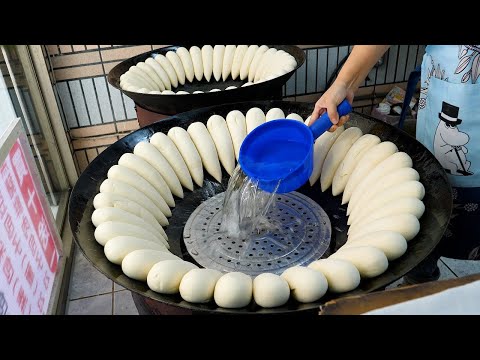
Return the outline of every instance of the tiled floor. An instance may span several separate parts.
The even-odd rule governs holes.
[[[66,313],[70,315],[84,315],[88,314],[95,315],[138,315],[138,312],[133,302],[131,293],[107,278],[93,267],[80,251],[76,248],[74,262],[72,270],[67,308]]]
[[[94,268],[81,252],[76,249],[70,284],[69,295],[69,299],[66,313],[70,315],[138,315],[138,312],[133,302],[130,292],[122,287],[114,283]],[[480,273],[480,261],[467,261],[445,258],[441,258],[439,265],[441,272],[440,280],[466,276],[472,274]],[[396,287],[402,283],[402,278],[388,287],[392,288]]]
[[[472,261],[456,260],[442,257],[438,263],[438,267],[440,268],[440,278],[437,280],[446,280],[469,275],[474,274],[480,273],[480,261]],[[392,289],[398,286],[403,284],[403,278],[402,278],[389,285],[386,289]],[[450,264],[454,261],[457,266],[454,271],[448,264]],[[462,269],[464,273],[463,275],[456,274]],[[468,270],[463,270],[465,266]],[[478,263],[475,265],[469,263],[471,263]]]

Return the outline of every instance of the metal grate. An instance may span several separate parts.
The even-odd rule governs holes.
[[[317,203],[305,195],[295,192],[284,194],[277,194],[276,206],[268,213],[268,218],[277,221],[280,225],[276,231],[253,233],[250,239],[244,240],[233,239],[220,232],[223,202],[225,193],[218,194],[204,202],[192,213],[184,228],[184,241],[190,255],[203,267],[219,270],[223,272],[234,271],[240,271],[253,276],[266,272],[280,274],[291,266],[306,265],[322,256],[329,247],[331,235],[331,225],[327,214]]]
[[[314,94],[323,93],[332,83],[352,49],[352,45],[348,46],[331,46],[305,49],[306,61],[296,72],[292,78],[286,84],[283,93],[285,97],[297,97]],[[392,45],[383,58],[383,63],[371,70],[361,88],[365,87],[396,84],[407,81],[410,73],[415,67],[421,63],[425,48],[423,45]]]

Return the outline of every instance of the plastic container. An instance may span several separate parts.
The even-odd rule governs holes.
[[[313,170],[313,141],[330,128],[332,124],[326,112],[310,126],[306,126],[303,122],[294,121],[286,119],[273,120],[260,125],[247,135],[242,144],[239,155],[240,166],[247,176],[259,182],[260,189],[269,192],[285,193],[296,190],[308,180]],[[349,114],[352,110],[351,105],[345,99],[337,108],[340,117]]]
[[[371,112],[371,116],[375,118],[391,125],[396,126],[398,125],[400,119],[400,115],[389,115],[390,111],[386,114],[381,112],[379,108],[375,107]]]
[[[384,115],[389,115],[391,111],[391,107],[390,104],[383,102],[381,103],[379,103],[377,109],[378,112]]]

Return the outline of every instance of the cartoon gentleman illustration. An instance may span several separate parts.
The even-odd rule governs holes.
[[[469,135],[460,131],[457,126],[463,122],[458,118],[459,108],[446,102],[442,102],[442,109],[439,115],[440,121],[436,130],[434,141],[434,154],[441,164],[447,173],[458,176],[465,176],[474,175],[469,170],[471,163],[466,157],[468,150],[465,146],[469,141]]]

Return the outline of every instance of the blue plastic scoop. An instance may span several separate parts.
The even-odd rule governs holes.
[[[261,189],[268,192],[273,192],[281,179],[277,193],[285,193],[293,191],[302,186],[309,178],[313,170],[313,144],[316,139],[333,125],[326,112],[309,127],[298,121],[286,119],[273,120],[260,125],[247,135],[242,144],[239,154],[239,163],[244,173],[252,179],[258,181]],[[345,99],[337,108],[339,116],[348,115],[352,110],[351,105]]]

